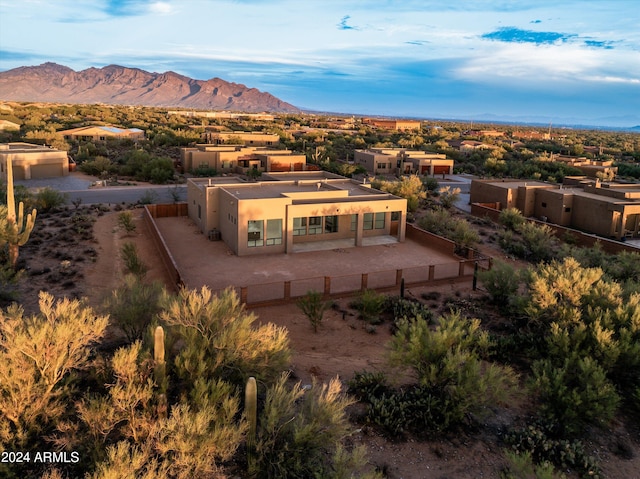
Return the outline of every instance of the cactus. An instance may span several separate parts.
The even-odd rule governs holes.
[[[255,454],[256,442],[257,420],[257,387],[255,377],[249,377],[247,381],[245,392],[245,413],[249,426],[247,434],[247,460],[249,473],[253,473],[255,468]]]
[[[154,375],[156,383],[160,392],[158,396],[158,415],[162,417],[166,417],[167,409],[167,400],[166,396],[167,384],[166,372],[165,353],[165,348],[164,331],[162,326],[157,326],[154,333]]]
[[[6,241],[9,247],[9,256],[11,268],[16,268],[19,252],[19,247],[26,243],[34,227],[37,212],[34,208],[31,213],[26,216],[26,221],[24,217],[24,206],[23,202],[19,202],[18,212],[16,217],[15,199],[14,194],[12,164],[12,160],[7,157],[7,220]]]

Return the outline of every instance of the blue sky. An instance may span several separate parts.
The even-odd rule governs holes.
[[[433,1],[429,0],[62,0],[0,0],[0,70],[52,61],[78,70],[115,64],[158,72],[171,70],[201,80],[217,77],[266,91],[301,108],[346,113],[433,118],[514,120],[618,126],[640,125],[640,9],[636,0],[524,0]]]

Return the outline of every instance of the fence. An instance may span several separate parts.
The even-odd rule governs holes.
[[[284,303],[293,301],[305,295],[311,290],[321,292],[327,297],[349,296],[367,289],[374,289],[379,291],[392,290],[400,287],[403,279],[406,287],[422,286],[445,280],[458,280],[472,277],[477,264],[478,269],[488,270],[492,265],[492,258],[486,258],[467,259],[448,263],[392,270],[375,271],[371,272],[336,276],[327,276],[251,285],[240,288],[240,297],[242,302],[248,306],[253,307]]]
[[[313,277],[281,282],[265,283],[233,288],[239,295],[242,302],[248,306],[260,306],[290,302],[305,295],[311,290],[322,292],[327,297],[348,296],[366,289],[373,289],[382,291],[399,288],[403,279],[406,287],[426,285],[445,280],[458,280],[471,277],[476,266],[481,269],[491,269],[492,259],[478,255],[476,251],[470,250],[469,258],[446,263],[391,270],[387,270],[336,276]],[[145,205],[144,218],[164,264],[168,271],[176,288],[183,285],[180,271],[155,222],[156,217],[188,216],[187,203],[171,204]],[[455,251],[456,243],[444,238],[407,224],[407,237],[453,256]]]
[[[172,216],[187,216],[187,203],[176,203],[178,204],[146,205],[145,204],[143,218],[149,230],[154,243],[160,254],[162,261],[172,280],[172,284],[176,289],[183,285],[183,282],[178,267],[157,226],[154,218]]]

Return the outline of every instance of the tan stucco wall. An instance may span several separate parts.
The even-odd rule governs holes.
[[[69,167],[68,156],[66,151],[57,150],[45,148],[37,148],[32,151],[26,150],[10,150],[0,149],[0,163],[2,166],[0,169],[0,178],[6,179],[6,164],[8,160],[12,161],[14,179],[29,179],[65,176],[69,175]]]
[[[535,207],[533,215],[539,219],[546,217],[549,222],[563,226],[570,226],[572,217],[573,207],[573,193],[569,192],[563,193],[564,190],[558,190],[540,189],[537,193],[535,199]],[[564,211],[569,207],[569,211]]]

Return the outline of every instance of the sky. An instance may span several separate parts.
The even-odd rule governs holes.
[[[302,109],[337,113],[478,121],[526,121],[547,124],[572,124],[630,127],[640,125],[640,7],[637,0],[404,0],[0,0],[0,71],[52,61],[77,70],[114,64],[161,73],[170,70],[202,81],[216,77],[265,91]]]

